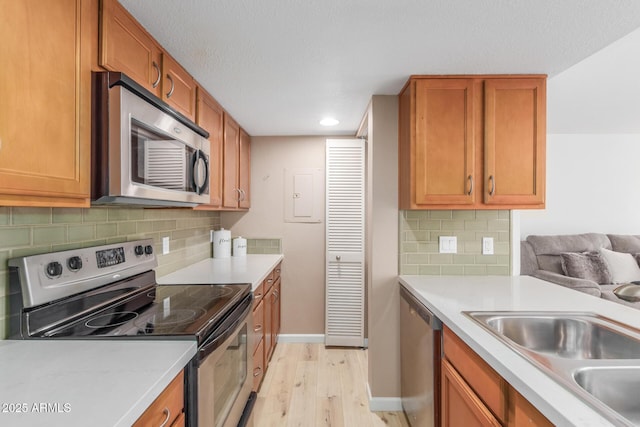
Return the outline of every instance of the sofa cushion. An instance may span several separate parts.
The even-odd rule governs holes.
[[[611,249],[611,243],[607,235],[598,233],[584,233],[586,234],[566,235],[530,235],[525,239],[531,246],[537,258],[539,268],[543,270],[559,273],[563,273],[560,254],[570,252],[590,252],[597,251],[601,248]]]
[[[612,276],[607,263],[603,257],[599,252],[594,251],[592,252],[577,253],[569,252],[560,254],[562,269],[565,275],[576,278],[589,280],[599,284],[612,283]]]
[[[611,243],[612,250],[617,252],[632,253],[640,253],[640,236],[636,235],[619,235],[609,234],[608,237]]]
[[[604,248],[600,250],[601,257],[605,260],[612,278],[611,283],[627,283],[640,280],[640,268],[632,254],[612,251]]]

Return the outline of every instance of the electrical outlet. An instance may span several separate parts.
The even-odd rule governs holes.
[[[213,243],[214,241],[214,230],[210,230],[210,243]]]
[[[169,242],[170,238],[168,237],[163,237],[162,239],[163,251],[163,255],[169,254],[170,250],[169,246]]]
[[[490,255],[494,254],[494,239],[491,237],[483,237],[482,240],[482,254],[485,255]]]
[[[439,236],[439,253],[457,253],[457,236]]]

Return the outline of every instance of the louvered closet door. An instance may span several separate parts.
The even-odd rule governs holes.
[[[327,140],[326,145],[326,308],[325,344],[329,346],[347,346],[362,347],[364,343],[364,243],[365,147],[363,140]]]

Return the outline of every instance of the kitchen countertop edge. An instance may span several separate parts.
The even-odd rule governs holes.
[[[399,275],[399,282],[477,353],[524,397],[557,426],[609,426],[614,425],[590,406],[532,364],[462,313],[466,311],[523,310],[559,310],[568,296],[576,306],[569,308],[564,304],[564,311],[590,311],[628,324],[636,328],[640,327],[636,309],[607,301],[528,276],[423,276]],[[521,298],[515,299],[518,304],[510,304],[509,299],[498,295],[493,301],[491,293],[501,292],[515,294],[522,292]],[[483,300],[477,289],[487,289]]]
[[[250,254],[243,257],[213,258],[208,258],[158,278],[157,282],[161,285],[204,284],[233,284],[250,283],[253,291],[262,283],[267,276],[285,257],[281,254]]]

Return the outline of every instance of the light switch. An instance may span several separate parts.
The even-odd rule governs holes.
[[[482,254],[485,255],[490,255],[494,254],[494,239],[491,237],[483,237],[482,240]]]
[[[170,238],[168,237],[163,237],[162,239],[163,255],[165,255],[169,253],[170,252],[169,247],[169,242]]]
[[[457,253],[457,236],[439,236],[439,253]]]

